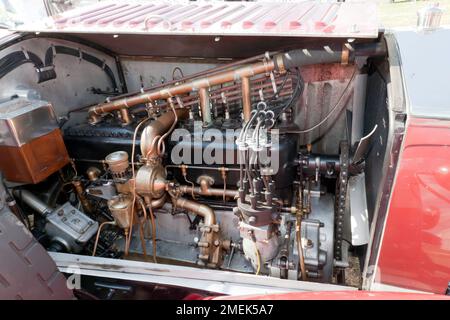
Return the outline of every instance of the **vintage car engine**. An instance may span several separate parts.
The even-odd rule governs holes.
[[[20,98],[13,100],[30,106],[22,116],[11,110],[0,118],[9,123],[39,112],[40,127],[48,130],[30,133],[1,132],[1,154],[14,159],[21,159],[20,166],[26,169],[21,177],[14,176],[11,168],[2,164],[10,192],[11,209],[28,225],[34,225],[34,233],[49,250],[119,258],[168,263],[265,275],[285,279],[331,282],[334,276],[348,267],[348,244],[344,236],[348,226],[349,197],[347,190],[349,177],[360,174],[364,164],[363,152],[359,150],[356,159],[354,146],[346,139],[340,141],[337,154],[313,153],[314,142],[303,144],[300,136],[322,125],[328,116],[310,128],[300,127],[295,119],[305,87],[301,68],[317,64],[347,64],[384,54],[380,42],[324,49],[298,49],[247,59],[131,94],[106,98],[105,102],[90,107],[83,117],[71,117],[58,128],[51,110],[51,101],[38,103]],[[54,148],[55,159],[49,159],[38,153],[41,148]],[[32,223],[24,212],[29,209],[38,214]],[[39,145],[35,138],[47,136],[58,144],[46,141]],[[330,113],[342,107],[340,99]],[[30,168],[29,160],[32,154],[37,155]],[[353,75],[343,93],[350,87]]]

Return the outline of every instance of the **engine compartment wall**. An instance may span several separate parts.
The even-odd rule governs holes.
[[[147,88],[151,87],[176,79],[180,78],[181,74],[185,76],[210,69],[222,64],[229,62],[229,60],[205,59],[173,58],[155,57],[139,57],[125,56],[120,58],[127,87],[130,92],[138,92],[142,87]]]
[[[106,96],[93,93],[91,89],[96,88],[109,91],[113,90],[110,80],[103,69],[83,59],[65,54],[55,54],[53,58],[54,69],[56,73],[56,78],[38,83],[38,73],[33,63],[24,63],[0,78],[0,99],[8,99],[13,95],[27,95],[31,98],[37,98],[51,102],[58,116],[65,116],[68,112],[83,106],[95,104],[105,100]],[[91,55],[102,61],[112,70],[116,83],[120,86],[119,75],[114,57],[103,52],[79,43],[53,38],[45,38],[39,37],[35,38],[25,37],[23,41],[17,42],[3,49],[0,54],[0,59],[5,57],[9,54],[16,51],[35,54],[45,64],[45,56],[48,50],[52,50],[52,46],[65,46]]]
[[[313,152],[320,154],[338,154],[339,142],[347,138],[346,122],[347,117],[346,113],[352,111],[355,93],[351,89],[349,95],[341,97],[352,75],[358,71],[352,66],[344,66],[337,64],[329,65],[315,65],[305,69],[302,75],[305,79],[305,89],[301,98],[296,107],[295,123],[298,125],[300,130],[307,130],[313,127],[323,119],[339,101],[339,105],[337,111],[332,113],[331,115],[318,130],[314,130],[300,135],[299,140],[300,145],[313,144]],[[357,77],[354,81],[358,81]]]

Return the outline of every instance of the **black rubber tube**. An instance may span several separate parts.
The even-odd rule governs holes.
[[[323,49],[317,50],[308,50],[294,50],[287,52],[282,55],[283,64],[285,69],[289,70],[294,68],[303,66],[308,65],[324,63],[333,63],[341,61],[342,51],[331,51],[329,52]]]
[[[276,60],[275,66],[278,71],[283,68],[287,70],[308,65],[326,63],[337,63],[342,61],[343,52],[342,48],[330,48],[310,49],[300,49],[288,51],[281,56],[283,66],[280,65],[278,60]],[[378,42],[376,43],[369,43],[350,45],[348,57],[348,62],[354,61],[355,57],[361,56],[372,57],[386,56],[386,49],[384,43]]]

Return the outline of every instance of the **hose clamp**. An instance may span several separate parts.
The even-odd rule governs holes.
[[[349,57],[350,53],[348,48],[344,43],[342,47],[341,60],[341,65],[348,65],[349,61]]]
[[[282,56],[283,55],[279,54],[275,56],[275,61],[278,68],[278,72],[281,74],[282,74],[286,73],[286,69],[283,61]]]

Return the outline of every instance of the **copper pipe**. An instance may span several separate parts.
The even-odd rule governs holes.
[[[227,102],[230,103],[241,99],[241,84],[234,83],[234,84],[227,85],[219,88],[215,88],[210,91],[210,101],[214,102],[217,100],[222,101],[222,93],[226,93]],[[267,80],[267,78],[258,78],[256,79],[250,79],[251,96],[257,99],[259,98],[259,92],[262,88],[266,95],[270,95],[274,94],[273,89],[272,82]],[[181,99],[183,103],[184,107],[190,107],[198,104],[198,96],[194,95],[184,95]],[[286,82],[281,93],[280,91],[279,96],[283,96],[292,94],[292,76]],[[142,106],[131,109],[132,113],[142,112],[147,110],[147,106]],[[164,101],[160,102],[157,106],[162,109],[166,109],[169,105]],[[276,78],[275,84],[279,85],[285,80],[280,76]]]
[[[166,86],[201,77],[208,74],[210,75],[221,72],[224,70],[237,67],[246,64],[251,63],[255,61],[264,59],[268,56],[272,56],[279,53],[279,51],[274,51],[239,60],[212,68],[213,69],[204,70],[194,74],[188,75],[180,79],[175,79],[152,87],[144,90],[144,92],[148,92]],[[137,94],[138,92],[128,93],[117,96],[111,99],[112,101],[131,96]],[[135,56],[124,56],[123,57],[132,58]],[[79,110],[84,109],[80,108]]]
[[[120,113],[122,120],[123,125],[127,125],[131,123],[132,122],[129,114],[128,109],[124,108],[123,108],[121,110],[120,108]]]
[[[227,185],[227,180],[226,182],[227,176],[227,171],[225,167],[222,167],[222,169],[220,171],[223,182],[223,187],[224,185],[223,192],[223,201],[225,204],[226,199]]]
[[[248,77],[244,77],[243,76],[241,85],[242,87],[242,101],[243,111],[244,121],[247,122],[250,120],[251,112],[251,97],[250,80]]]
[[[266,91],[273,93],[273,88],[272,83],[269,78],[260,78],[250,79],[250,87],[252,92],[258,93],[259,89],[264,88],[269,89]],[[225,86],[212,90],[211,91],[211,98],[221,98],[221,93],[224,92],[228,93],[232,90],[237,91],[235,92],[240,92],[243,83],[239,84],[235,83],[230,85]],[[278,86],[280,84],[285,80],[283,76],[277,76],[275,82]],[[292,81],[292,76],[288,75],[288,79],[286,80],[287,84]]]
[[[92,208],[91,204],[87,198],[86,199],[84,187],[81,181],[79,180],[74,180],[73,179],[72,184],[80,202],[85,213],[90,213],[92,212]]]
[[[208,179],[201,179],[200,184],[200,188],[202,192],[207,193],[210,187],[210,181],[209,183]]]
[[[161,198],[157,199],[151,201],[150,204],[153,209],[160,209],[166,203],[166,199],[167,197],[165,193]]]
[[[216,224],[216,219],[214,211],[208,206],[194,201],[179,197],[180,198],[172,198],[174,206],[184,209],[204,218],[204,226],[212,226]]]
[[[184,167],[187,171],[189,169],[208,170],[212,170],[221,172],[222,170],[229,171],[239,171],[239,168],[227,167],[209,167],[205,166],[187,165],[181,164],[183,165],[173,165],[170,164],[165,167],[167,168],[179,168],[183,170]]]
[[[126,98],[100,104],[89,109],[89,116],[91,124],[99,121],[99,115],[109,112],[124,108],[128,108],[139,104],[152,102],[156,100],[164,99],[183,94],[203,88],[208,88],[213,86],[222,84],[246,77],[251,77],[258,74],[268,73],[275,69],[275,64],[273,60],[269,60],[242,67],[232,70],[225,71],[220,73],[208,76],[181,84],[155,91],[140,94]]]
[[[210,75],[218,73],[224,70],[236,67],[266,58],[268,56],[272,56],[279,53],[279,51],[274,51],[243,59],[236,61],[223,65],[218,66],[212,69],[204,70],[194,74],[188,75],[180,79],[176,79],[148,88],[144,89],[144,92],[148,92],[153,91],[162,87],[167,86],[174,84],[201,77],[208,74]],[[141,92],[132,92],[130,93],[124,93],[117,96],[111,98],[110,101],[114,101],[136,95]],[[72,112],[80,111],[93,106],[86,106],[72,110]],[[133,58],[137,58],[134,56],[129,56],[123,55],[122,57]],[[149,58],[145,56],[144,58]]]
[[[217,88],[210,91],[210,100],[222,99],[221,93],[226,93],[226,97],[237,94],[241,95],[241,90],[242,84],[233,83],[233,84],[224,86],[224,87]],[[255,96],[259,96],[259,90],[264,88],[267,93],[273,94],[273,87],[271,81],[266,81],[266,78],[263,79],[259,78],[250,81],[251,94]],[[193,95],[183,96],[183,102],[185,102],[197,100],[197,97]],[[285,84],[284,88],[292,88],[292,77],[289,77]],[[277,77],[275,82],[278,86],[285,80],[281,77]],[[166,104],[162,103],[158,105],[162,108]]]
[[[228,103],[234,102],[242,99],[241,90],[238,86],[234,85],[230,85],[220,89],[212,90],[210,94],[210,101],[222,100],[221,93],[226,91],[226,97]],[[266,95],[272,95],[273,91],[272,84],[270,83],[257,84],[253,85],[254,81],[251,81],[251,97],[259,98],[259,90],[263,89]],[[198,104],[199,100],[197,96],[183,96],[182,100],[184,107],[190,107]],[[277,96],[287,96],[292,94],[292,81],[288,80],[283,89]],[[163,102],[157,105],[163,109],[167,108],[167,104]],[[281,78],[279,81],[275,81],[277,85],[282,84]],[[138,110],[143,112],[143,109]]]
[[[129,229],[124,229],[125,242],[124,255],[127,256],[128,256],[129,252],[129,249],[131,241],[131,233]]]
[[[236,190],[229,190],[216,188],[212,188],[210,180],[207,178],[202,178],[204,179],[200,179],[200,187],[187,186],[185,185],[180,186],[180,191],[184,193],[192,193],[205,196],[226,196],[234,198],[238,196],[238,191]]]
[[[223,67],[223,71],[211,74],[211,70],[203,77],[196,78],[181,84],[175,83],[162,89],[154,89],[150,91],[111,101],[95,106],[89,108],[89,117],[90,123],[94,124],[100,121],[100,115],[117,110],[168,98],[204,88],[208,88],[229,82],[236,81],[245,77],[249,78],[261,74],[267,74],[275,70],[283,74],[286,70],[307,65],[329,63],[341,62],[342,54],[342,47],[331,50],[323,50],[326,48],[312,49],[308,50],[300,49],[291,50],[282,54],[278,54],[267,58],[260,62],[254,63],[250,65],[243,65],[236,68],[229,65]],[[387,50],[382,42],[378,43],[355,44],[349,58],[345,62],[353,62],[355,57],[360,56],[368,57],[379,56],[385,56]],[[253,57],[250,61],[254,61]]]
[[[229,91],[226,95],[227,103],[230,104],[242,100],[241,91]],[[184,107],[189,108],[199,103],[197,99],[189,96],[185,98],[187,99],[183,99],[183,103]],[[290,85],[286,85],[284,89],[278,94],[279,97],[283,97],[292,95],[292,88]],[[216,95],[210,97],[210,101],[217,101],[217,100],[221,101],[221,97]],[[252,91],[252,97],[259,99],[259,91]],[[167,107],[165,104],[158,105],[163,109]],[[267,90],[266,97],[272,93],[272,91]]]
[[[152,241],[153,260],[156,264],[157,262],[157,257],[156,259],[157,254],[156,249],[156,225],[154,220],[153,207],[153,201],[152,201],[147,197],[146,196],[144,200],[149,208],[150,214],[150,218],[152,229]],[[142,209],[146,217],[146,209],[143,202],[141,202],[141,205]],[[163,199],[163,205],[165,201],[165,196],[160,199]],[[146,252],[144,252],[144,253],[146,257]],[[144,245],[143,243],[143,247],[144,249]]]
[[[180,165],[181,172],[183,177],[185,181],[191,185],[193,187],[194,187],[194,183],[187,178],[187,170],[188,166],[183,164],[184,165]],[[194,200],[196,200],[196,198],[193,192],[191,192],[191,195]]]
[[[204,221],[203,225],[200,225],[200,229],[202,236],[197,244],[200,250],[198,263],[203,266],[214,268],[220,265],[222,258],[221,250],[222,251],[221,242],[219,238],[219,227],[216,223],[216,217],[213,209],[206,205],[201,204],[197,202],[178,197],[173,197],[172,200],[174,206],[184,209],[197,215],[198,216],[203,217]]]
[[[199,101],[201,112],[203,123],[204,126],[208,126],[212,122],[210,106],[210,101],[209,94],[206,88],[200,88],[199,93]]]
[[[108,224],[113,225],[117,224],[116,223],[115,221],[108,221],[104,222],[100,225],[98,230],[97,233],[94,245],[93,250],[92,256],[95,256],[101,231],[104,226]]]
[[[192,193],[205,196],[224,196],[234,198],[238,196],[238,192],[237,190],[233,190],[225,189],[227,190],[216,188],[212,188],[210,187],[206,190],[202,190],[201,187],[194,187],[185,185],[181,185],[180,187],[180,191],[184,193],[188,193],[192,194]]]
[[[236,95],[241,95],[241,88],[237,88],[235,85],[230,85],[217,90],[211,90],[211,100],[221,100],[221,96],[222,92],[226,92],[227,101],[229,96]],[[271,95],[274,93],[272,84],[266,82],[261,84],[255,83],[257,82],[250,81],[250,95],[253,97],[259,97],[259,90],[262,89],[267,94]],[[283,91],[292,90],[292,80],[287,80]],[[283,81],[280,79],[274,83],[280,85]]]
[[[157,154],[157,143],[156,138],[161,136],[165,134],[172,126],[175,120],[175,115],[173,111],[168,111],[146,126],[141,135],[140,145],[141,149],[141,154],[146,157],[149,158]],[[176,115],[179,119],[187,119],[188,115],[188,109],[175,109]]]

